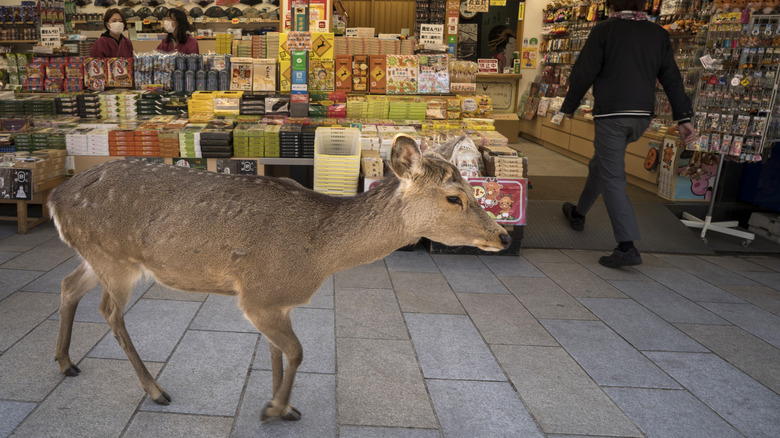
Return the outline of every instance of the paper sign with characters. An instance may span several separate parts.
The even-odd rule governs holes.
[[[467,178],[474,191],[477,200],[487,213],[499,223],[511,225],[526,225],[527,179],[510,179],[494,178]]]

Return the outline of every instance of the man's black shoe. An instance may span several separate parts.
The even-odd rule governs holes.
[[[563,205],[562,210],[565,216],[569,222],[572,229],[576,231],[583,231],[585,223],[585,217],[575,217],[574,214],[576,207],[575,205],[569,202],[565,202]]]
[[[615,248],[612,254],[608,256],[604,256],[599,259],[599,263],[604,266],[612,268],[619,268],[625,266],[632,266],[642,264],[642,260],[641,256],[636,248],[632,248],[625,252],[621,252],[619,248]]]

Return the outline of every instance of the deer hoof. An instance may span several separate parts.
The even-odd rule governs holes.
[[[281,415],[281,418],[286,421],[298,421],[300,420],[302,415],[301,414],[297,409],[291,406],[288,412],[284,414]]]
[[[73,365],[69,366],[64,372],[65,375],[70,377],[74,377],[79,375],[81,371],[77,366]]]
[[[154,398],[153,399],[154,402],[161,405],[169,405],[172,400],[170,396],[164,391],[162,391],[161,394]]]
[[[272,412],[274,411],[273,404],[274,403],[270,402],[262,409],[261,414],[261,421],[265,421],[270,418],[276,415],[276,414]]]

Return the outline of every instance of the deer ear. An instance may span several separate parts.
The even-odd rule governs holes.
[[[391,166],[394,172],[399,178],[406,179],[410,179],[414,168],[418,166],[421,159],[421,152],[415,141],[411,137],[401,134],[395,137],[391,153]]]

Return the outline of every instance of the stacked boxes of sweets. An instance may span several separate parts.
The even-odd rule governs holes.
[[[274,116],[289,116],[290,106],[290,95],[272,95],[265,97],[265,115]]]
[[[188,112],[187,98],[184,93],[162,92],[147,92],[137,96],[136,104],[138,116],[170,115],[181,116],[187,116]]]
[[[217,120],[208,123],[206,127],[200,132],[200,145],[203,158],[229,158],[232,156],[233,148],[232,142],[233,138],[233,129],[232,122]]]
[[[348,118],[357,119],[362,119],[366,117],[367,112],[368,108],[368,104],[366,96],[360,95],[352,95],[347,97],[347,102],[346,109]]]
[[[381,146],[381,139],[378,132],[376,125],[364,125],[361,130],[360,137],[360,142],[361,150],[374,150],[379,151]]]
[[[267,124],[261,123],[253,123],[249,129],[248,156],[253,157],[265,157],[265,131],[267,127]]]
[[[253,93],[243,93],[239,106],[239,111],[240,115],[254,115],[261,116],[265,114],[266,95]]]
[[[280,153],[280,158],[300,158],[302,154],[301,133],[302,125],[298,123],[289,123],[281,126],[279,133]]]
[[[88,155],[88,148],[87,135],[91,130],[91,128],[85,126],[83,127],[79,127],[71,131],[66,134],[66,150],[68,155],[77,156]]]
[[[165,122],[162,128],[157,131],[159,148],[161,157],[179,157],[180,148],[179,145],[179,132],[187,125],[187,121],[183,119],[173,119]]]
[[[0,153],[12,153],[16,151],[14,144],[13,134],[9,133],[0,133]]]
[[[389,112],[389,100],[387,96],[383,95],[371,95],[367,97],[367,102],[366,117],[370,119],[387,119]]]
[[[192,158],[202,158],[202,154],[200,142],[200,133],[206,126],[206,124],[200,124],[192,123],[185,126],[179,133],[179,153],[181,157]]]
[[[25,108],[23,99],[4,99],[0,101],[0,117],[10,117],[19,116],[24,114],[24,108]]]
[[[249,144],[250,128],[256,124],[249,123],[240,123],[233,129],[233,157],[250,157],[249,152]]]
[[[266,52],[266,35],[251,35],[251,58],[265,58]]]
[[[140,94],[135,92],[108,92],[99,94],[102,119],[134,119],[138,116],[137,103]]]
[[[78,115],[78,107],[77,96],[74,94],[62,94],[58,95],[54,98],[55,110],[55,114],[70,115]]]
[[[78,116],[82,118],[93,118],[95,119],[100,118],[101,112],[100,107],[100,103],[98,95],[93,93],[86,93],[77,95],[77,100]]]
[[[303,125],[301,133],[302,158],[313,158],[315,150],[315,136],[317,125]]]
[[[137,127],[134,132],[135,150],[135,156],[145,156],[147,157],[160,156],[160,151],[158,139],[158,130],[161,126],[158,124],[152,122],[150,123],[145,123]]]
[[[113,130],[109,132],[109,154],[112,156],[135,156],[135,147],[136,147],[134,130],[130,129],[124,130]]]
[[[46,96],[35,96],[35,98],[24,100],[24,114],[36,116],[50,116],[55,115],[55,106],[53,98]]]
[[[109,133],[111,128],[107,126],[104,128],[95,128],[90,130],[87,134],[87,155],[98,156],[109,156]]]
[[[281,126],[277,124],[268,124],[264,130],[265,144],[265,150],[264,157],[280,157],[280,134]]]
[[[188,101],[188,114],[192,120],[192,118],[198,118],[198,116],[209,116],[214,114],[214,100],[217,92],[203,91],[197,91],[193,93]]]

